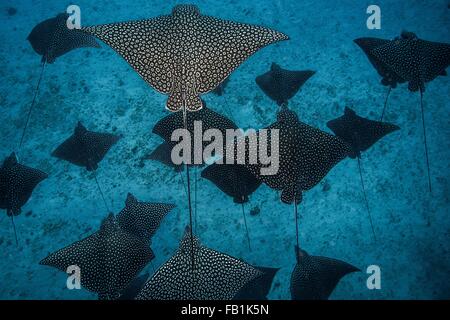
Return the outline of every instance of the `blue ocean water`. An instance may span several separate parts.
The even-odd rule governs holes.
[[[178,206],[164,220],[151,245],[157,257],[147,269],[151,273],[174,253],[188,221],[186,194],[177,173],[157,162],[142,162],[141,158],[163,141],[150,131],[157,121],[169,113],[164,107],[166,98],[151,88],[109,47],[102,44],[102,49],[84,49],[72,51],[47,67],[20,159],[24,163],[47,172],[50,177],[40,184],[16,221],[20,246],[16,246],[10,219],[4,214],[0,214],[0,299],[95,299],[96,295],[84,290],[66,290],[66,274],[38,264],[47,254],[95,232],[106,213],[92,175],[79,168],[51,157],[51,151],[69,135],[78,121],[82,121],[90,130],[119,132],[124,137],[110,152],[100,166],[98,176],[109,205],[114,212],[121,211],[128,191],[141,200],[173,203]],[[304,194],[299,221],[301,246],[311,254],[338,258],[359,267],[363,272],[348,275],[338,285],[330,299],[450,299],[450,217],[449,213],[450,105],[449,77],[440,77],[425,86],[424,104],[433,192],[428,193],[419,94],[408,92],[406,85],[401,85],[391,93],[386,119],[402,129],[383,139],[364,154],[362,160],[365,183],[377,237],[373,239],[361,190],[357,162],[350,159],[343,160],[314,188]],[[287,33],[291,40],[262,49],[241,65],[232,75],[224,96],[205,95],[204,99],[209,107],[223,114],[230,108],[234,121],[242,128],[261,128],[275,121],[277,106],[256,86],[255,77],[267,71],[273,61],[290,70],[313,70],[318,71],[289,103],[303,121],[328,132],[326,122],[341,115],[345,106],[350,106],[362,116],[379,119],[386,93],[378,75],[353,39],[365,36],[392,39],[405,30],[415,32],[421,39],[450,43],[450,11],[448,1],[390,0],[365,1],[343,0],[337,4],[323,0],[265,0],[255,1],[193,1],[204,14],[236,21],[263,25]],[[289,299],[290,274],[295,266],[293,208],[281,203],[277,192],[264,185],[253,194],[247,209],[259,208],[260,214],[246,218],[254,250],[248,251],[240,207],[208,181],[200,178],[198,171],[197,215],[198,225],[197,232],[203,244],[256,265],[280,268],[269,295],[269,299]],[[55,0],[3,0],[0,5],[0,76],[0,159],[4,158],[16,149],[40,71],[40,60],[26,39],[32,28],[39,22],[65,10],[68,3]],[[82,15],[82,25],[89,25],[147,18],[169,13],[177,1],[78,0]],[[367,6],[377,4],[382,11],[381,30],[369,30],[366,26]],[[366,267],[377,264],[381,269],[381,290],[368,290]]]

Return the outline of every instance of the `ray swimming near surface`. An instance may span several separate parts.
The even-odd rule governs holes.
[[[165,107],[171,111],[183,111],[183,126],[187,129],[187,111],[199,111],[204,105],[199,95],[213,91],[219,85],[241,64],[250,56],[260,49],[273,43],[289,39],[286,35],[280,32],[263,27],[223,20],[201,14],[198,6],[185,4],[175,6],[170,15],[165,15],[150,19],[101,25],[81,28],[85,32],[95,36],[111,47],[128,62],[135,71],[151,86],[159,92],[169,95]],[[193,228],[190,177],[189,167],[186,162],[186,170],[190,227]]]

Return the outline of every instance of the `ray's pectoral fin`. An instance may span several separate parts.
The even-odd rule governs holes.
[[[166,104],[167,109],[170,111],[175,112],[182,110],[183,106],[185,106],[187,110],[193,112],[201,110],[203,106],[203,104],[198,94],[177,92],[174,92],[170,94]]]

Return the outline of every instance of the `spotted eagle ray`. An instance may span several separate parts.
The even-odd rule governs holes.
[[[277,115],[277,122],[268,127],[268,138],[267,149],[271,151],[272,135],[272,130],[277,128],[279,136],[278,142],[279,148],[279,167],[277,171],[266,175],[261,175],[261,168],[265,167],[260,160],[258,164],[253,164],[246,162],[245,166],[260,180],[272,188],[281,191],[281,200],[283,203],[290,204],[294,203],[297,246],[298,244],[298,217],[297,206],[302,200],[302,192],[309,190],[319,183],[328,172],[339,162],[345,158],[350,154],[351,150],[350,146],[343,140],[299,121],[298,116],[285,105],[283,105]],[[257,152],[248,148],[254,146],[246,145],[245,151],[245,155],[239,154],[238,156],[248,158],[248,153],[257,154]],[[243,152],[242,148],[238,148],[238,153]]]
[[[398,83],[399,84],[406,82],[408,78],[403,78],[400,73],[398,74],[393,67],[382,59],[379,58],[379,54],[374,53],[377,48],[387,46],[392,41],[397,41],[403,39],[408,40],[417,39],[417,36],[411,32],[403,31],[399,37],[397,37],[393,40],[374,38],[369,37],[367,38],[360,38],[353,40],[364,52],[367,56],[369,60],[382,78],[381,84],[389,87],[389,89],[385,101],[381,118],[381,121],[383,121],[387,105],[387,102],[392,89],[396,88]],[[446,76],[447,74],[445,68],[437,75]]]
[[[257,84],[266,95],[273,100],[280,106],[284,104],[287,104],[290,99],[295,96],[298,91],[308,79],[314,75],[316,71],[292,71],[281,68],[278,64],[272,63],[270,71],[269,71],[255,78]]]
[[[137,200],[131,193],[128,193],[124,209],[117,215],[117,220],[121,228],[126,231],[145,241],[149,242],[159,227],[162,220],[176,205],[171,204],[142,202]]]
[[[113,214],[110,214],[102,223],[100,230],[89,236],[51,254],[40,262],[39,264],[54,267],[66,273],[68,266],[78,266],[81,271],[81,285],[86,289],[99,295],[99,299],[116,299],[120,296],[120,292],[125,289],[140,271],[154,258],[154,254],[148,244],[138,237],[122,229]]]
[[[19,149],[22,145],[28,125],[37,97],[46,64],[53,64],[57,58],[75,49],[80,48],[92,47],[96,48],[100,47],[93,36],[84,33],[77,29],[69,29],[67,26],[67,22],[69,18],[69,14],[65,13],[61,13],[55,17],[44,21],[35,26],[27,38],[35,52],[42,57],[41,62],[42,67],[37,85],[35,90],[34,95],[27,117],[25,126],[23,130],[19,146]]]
[[[85,167],[87,171],[93,172],[96,183],[105,205],[109,213],[109,209],[102,190],[98,182],[96,171],[99,163],[105,156],[112,146],[117,143],[120,137],[112,134],[89,131],[83,126],[81,122],[78,122],[73,134],[52,152],[52,156],[64,160],[81,167]]]
[[[297,263],[292,273],[290,288],[292,300],[327,300],[341,279],[346,275],[350,273],[359,271],[361,270],[345,262],[339,260],[326,257],[309,255],[306,251],[302,250],[298,247],[296,247]]]
[[[420,91],[420,100],[425,151],[429,189],[431,193],[431,181],[425,121],[424,115],[423,94],[425,91],[425,83],[429,82],[441,75],[446,75],[446,69],[450,63],[450,44],[445,43],[433,42],[420,39],[413,32],[402,32],[401,37],[395,39],[387,42],[372,49],[371,54],[408,83],[408,89],[413,92]]]
[[[228,196],[232,197],[235,203],[241,204],[242,208],[242,211],[249,249],[251,250],[251,246],[246,217],[245,213],[244,204],[249,201],[248,197],[257,190],[261,183],[245,166],[237,164],[216,164],[216,163],[209,166],[202,171],[201,176],[209,180]]]
[[[48,177],[48,175],[42,171],[19,164],[15,153],[13,153],[5,159],[1,168],[0,169],[0,209],[6,210],[7,215],[11,217],[15,236],[16,244],[18,244],[17,234],[14,222],[14,216],[18,216],[21,212],[21,208],[25,205],[30,198],[34,189],[35,189],[38,184]]]
[[[240,260],[201,245],[197,237],[193,236],[188,227],[178,250],[166,263],[161,266],[147,283],[137,297],[138,300],[230,300],[249,282],[260,276],[262,273],[250,265]],[[194,243],[195,273],[192,273],[191,264],[192,251],[191,239]]]
[[[353,159],[357,158],[361,184],[365,202],[368,213],[371,226],[374,237],[375,237],[375,233],[373,223],[369,206],[364,185],[364,180],[362,175],[361,162],[361,152],[365,151],[386,135],[391,133],[400,129],[398,126],[388,123],[371,120],[358,116],[355,111],[346,106],[344,113],[344,115],[327,123],[327,127],[331,129],[334,133],[337,136],[349,144],[352,150],[348,157]]]
[[[278,114],[276,122],[268,127],[268,150],[270,150],[271,140],[271,130],[275,129],[279,129],[279,143],[280,157],[279,169],[275,174],[267,175],[261,175],[260,170],[265,165],[257,164],[246,164],[246,166],[256,177],[265,183],[271,188],[282,191],[281,197],[282,203],[291,204],[296,200],[300,204],[302,197],[302,191],[309,190],[321,181],[324,176],[340,161],[349,155],[351,151],[350,146],[339,138],[308,125],[300,121],[295,113],[284,106]]]
[[[128,62],[135,71],[151,86],[158,91],[169,96],[165,107],[172,111],[180,111],[183,107],[188,111],[196,111],[202,108],[200,96],[213,90],[250,56],[260,49],[270,44],[289,39],[285,34],[264,27],[223,20],[201,14],[197,6],[193,5],[177,5],[173,9],[171,14],[144,20],[107,24],[82,28],[83,31],[95,36],[111,47]]]
[[[260,267],[256,266],[255,269],[259,270],[262,274],[260,276],[249,282],[234,296],[233,300],[268,300],[267,296],[271,290],[273,280],[276,274],[279,270],[279,268],[274,268]]]

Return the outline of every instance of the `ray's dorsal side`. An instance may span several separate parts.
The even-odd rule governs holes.
[[[326,257],[309,255],[307,252],[296,247],[297,263],[292,273],[290,288],[292,300],[327,300],[336,287],[340,280],[347,274],[360,271],[361,270],[343,261]]]
[[[52,253],[40,262],[41,265],[49,266],[65,272],[69,266],[78,266],[82,272],[81,281],[81,285],[86,289],[92,292],[98,293],[100,299],[116,299],[120,297],[120,293],[130,284],[135,277],[154,257],[153,252],[146,242],[121,228],[113,214],[109,214],[103,221],[99,230],[93,234],[85,238],[57,251]]]
[[[138,300],[230,300],[249,282],[261,276],[261,272],[250,265],[242,261],[230,256],[203,246],[196,237],[192,235],[188,227],[178,250],[167,262],[163,264],[147,282],[137,297]],[[195,263],[195,272],[192,272],[191,265],[192,247],[194,251]]]
[[[179,111],[184,107],[189,111],[199,111],[202,107],[200,96],[213,90],[221,83],[243,62],[250,56],[260,49],[272,43],[289,39],[285,34],[264,27],[223,20],[201,14],[198,8],[194,5],[177,5],[173,9],[171,14],[145,20],[108,24],[82,28],[83,31],[98,38],[111,47],[128,62],[135,71],[151,86],[158,91],[169,96],[166,106],[170,111]]]
[[[255,81],[257,84],[265,94],[279,105],[287,104],[289,100],[295,96],[300,89],[315,73],[315,71],[308,70],[302,71],[292,71],[284,69],[275,63],[272,63],[270,71],[256,77]]]

